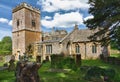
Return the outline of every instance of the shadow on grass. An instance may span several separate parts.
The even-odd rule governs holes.
[[[48,72],[48,71],[50,68],[50,62],[47,62],[46,64],[45,62],[39,70],[39,74],[42,81],[40,82],[89,82],[85,80],[84,81],[83,77],[85,73],[86,72],[81,72],[80,70],[74,71],[72,70],[66,73],[58,72]],[[113,82],[120,82],[120,66],[115,65],[111,65],[104,62],[100,60],[82,60],[82,65],[85,66],[83,65],[90,66],[96,66],[104,68],[111,68],[115,70],[116,74],[114,80],[113,78]],[[0,71],[0,82],[15,82],[15,79],[14,72],[9,72],[6,70],[2,71]]]

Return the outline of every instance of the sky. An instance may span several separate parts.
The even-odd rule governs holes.
[[[88,13],[88,10],[90,6],[91,5],[87,4],[88,0],[0,0],[0,39],[1,41],[4,36],[11,36],[12,38],[12,9],[16,7],[18,5],[23,2],[25,2],[31,5],[31,6],[39,8],[41,13],[41,19],[40,19],[42,31],[45,32],[50,32],[53,27],[57,29],[63,29],[68,31],[68,32],[72,31],[76,23],[79,27],[79,29],[86,29],[86,27],[83,23],[83,21],[94,17]]]

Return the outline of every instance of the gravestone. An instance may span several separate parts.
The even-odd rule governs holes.
[[[11,55],[7,55],[6,57],[5,55],[5,62],[8,63],[11,59]]]
[[[49,56],[46,56],[46,61],[49,61]]]
[[[15,77],[16,75],[16,82],[40,82],[40,78],[38,73],[39,67],[40,69],[40,64],[39,63],[27,62],[23,62],[25,61],[21,62],[18,62],[16,68]]]
[[[116,65],[120,66],[120,59],[118,58],[116,58],[115,61],[115,65]]]
[[[76,64],[77,66],[81,66],[81,54],[76,54]]]
[[[36,62],[40,63],[41,61],[41,56],[36,56]]]
[[[14,71],[15,69],[15,63],[14,65],[15,60],[13,59],[12,58],[9,62],[8,72],[9,71]]]
[[[13,54],[11,57],[12,60],[15,60],[15,56]]]

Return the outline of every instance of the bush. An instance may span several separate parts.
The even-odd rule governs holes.
[[[91,67],[87,72],[88,73],[86,73],[84,78],[87,80],[92,80],[92,78],[96,78],[101,79],[101,76],[106,77],[108,77],[108,79],[113,79],[115,75],[115,70],[111,69],[104,69],[99,67],[93,66],[95,67]]]
[[[64,58],[63,55],[51,55],[51,67],[54,68],[62,68],[62,59]]]
[[[106,69],[104,73],[106,77],[107,76],[110,78],[114,78],[116,73],[115,74],[115,70],[111,69]]]
[[[82,72],[87,72],[88,70],[89,68],[90,70],[91,66],[81,66],[80,69]]]
[[[86,81],[87,80],[91,80],[94,76],[94,78],[100,78],[101,74],[105,73],[103,71],[105,70],[99,67],[93,66],[95,67],[91,67],[87,72],[85,76]]]
[[[62,55],[51,55],[51,67],[53,68],[64,69],[62,68],[66,69],[64,68],[76,70],[77,68],[76,63],[75,65],[75,60],[74,59],[69,57],[65,57]]]
[[[64,68],[73,69],[71,70],[76,70],[77,68],[77,66],[75,62],[75,59],[69,57],[65,57],[62,62],[63,62],[63,64]]]

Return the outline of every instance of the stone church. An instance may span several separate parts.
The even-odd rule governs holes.
[[[31,43],[33,47],[33,55],[34,57],[39,56],[41,57],[41,61],[46,59],[46,58],[50,59],[50,55],[55,54],[60,55],[58,54],[63,54],[66,56],[74,57],[76,54],[80,54],[83,60],[84,59],[94,59],[99,57],[99,55],[105,53],[105,54],[109,54],[110,46],[102,47],[99,42],[93,42],[88,39],[88,37],[94,33],[95,33],[95,29],[93,32],[93,30],[85,29],[79,30],[77,25],[75,25],[73,31],[69,32],[71,33],[67,33],[67,31],[63,30],[56,30],[53,28],[54,29],[50,32],[43,32],[41,31],[40,16],[40,10],[31,6],[31,5],[25,3],[21,3],[21,4],[14,8],[12,12],[14,14],[12,15],[13,25],[12,37],[13,43],[13,55],[16,55],[16,57],[19,57],[19,55],[23,56],[26,51],[27,45],[28,47]]]

